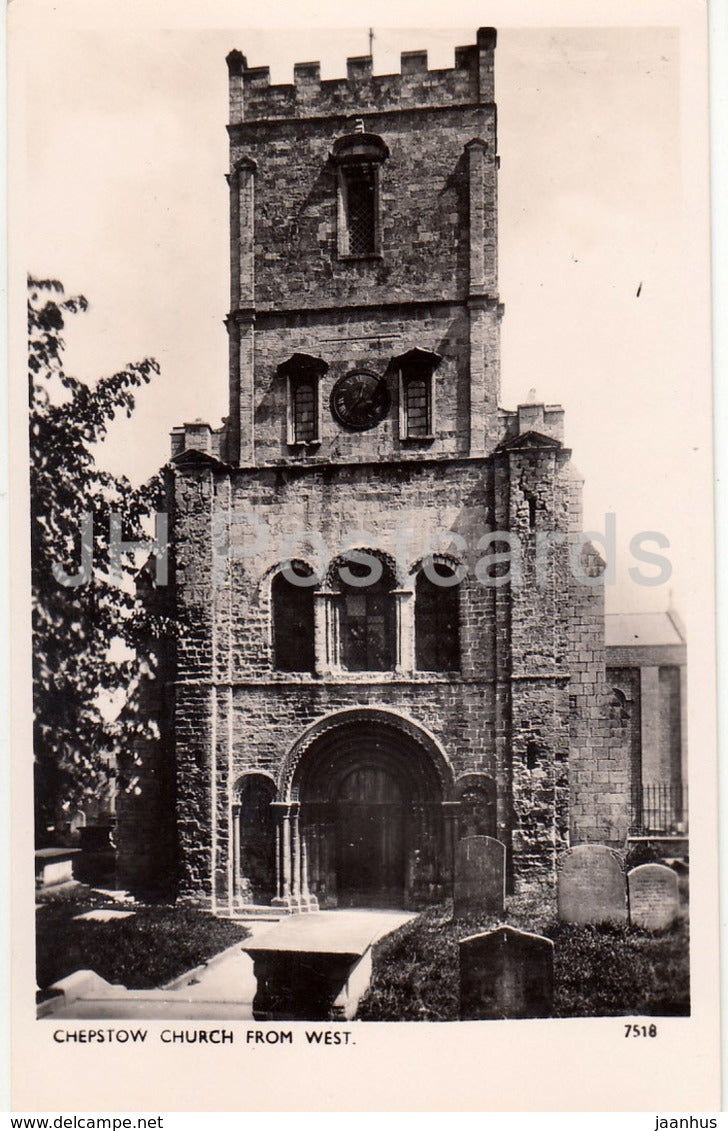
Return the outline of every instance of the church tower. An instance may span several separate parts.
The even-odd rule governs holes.
[[[570,471],[560,408],[530,403],[510,413],[499,408],[499,302],[497,276],[497,146],[494,83],[495,30],[483,28],[473,45],[456,49],[453,68],[429,71],[426,52],[405,52],[399,75],[373,75],[370,56],[348,59],[346,78],[322,82],[318,62],[296,64],[293,84],[271,85],[267,68],[250,68],[240,52],[229,54],[230,215],[229,416],[219,431],[199,422],[174,429],[169,477],[175,613],[180,629],[175,658],[173,720],[161,758],[174,759],[181,892],[225,911],[267,902],[291,911],[341,906],[422,906],[451,894],[454,851],[461,835],[486,834],[506,844],[510,885],[553,885],[559,852],[579,839],[621,844],[627,829],[627,762],[610,737],[603,705],[604,654],[599,563],[587,555],[584,578],[574,578],[568,562],[580,521],[578,484]],[[609,772],[610,794],[594,786],[599,768]]]
[[[496,114],[493,77],[495,31],[481,28],[476,46],[459,49],[453,70],[429,71],[424,51],[403,54],[401,75],[373,77],[371,57],[348,59],[346,80],[321,82],[318,63],[297,64],[292,86],[270,87],[268,69],[249,69],[239,52],[230,53],[231,230],[230,409],[225,458],[236,465],[347,463],[483,455],[494,446],[498,429],[497,169]],[[352,372],[362,378],[340,381]]]

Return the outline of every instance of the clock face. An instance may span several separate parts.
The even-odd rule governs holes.
[[[390,398],[386,383],[381,377],[364,370],[355,370],[341,377],[335,384],[331,394],[331,410],[334,418],[346,427],[358,430],[369,429],[380,423],[390,409]]]

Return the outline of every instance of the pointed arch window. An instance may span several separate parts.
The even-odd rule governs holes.
[[[421,570],[416,579],[415,590],[415,665],[417,670],[434,672],[459,671],[461,667],[459,629],[459,587],[454,570],[448,565],[432,562],[428,571]]]
[[[294,562],[273,578],[271,590],[273,654],[275,669],[286,672],[313,672],[315,656],[314,643],[314,604],[313,593],[316,581],[312,570],[303,564]]]

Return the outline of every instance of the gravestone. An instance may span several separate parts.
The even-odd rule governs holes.
[[[662,864],[648,863],[634,868],[628,873],[629,907],[630,921],[633,926],[656,931],[667,929],[672,925],[678,913],[678,878],[674,870]]]
[[[62,846],[44,848],[35,851],[35,880],[37,889],[43,889],[70,882],[74,880],[74,861],[81,854],[79,849]]]
[[[488,911],[500,913],[504,910],[505,892],[505,845],[499,841],[486,836],[469,836],[460,840],[457,846],[454,889],[454,918],[461,918],[470,914]]]
[[[360,1000],[370,983],[372,971],[372,947],[377,941],[413,918],[412,914],[382,911],[365,915],[342,912],[315,912],[285,918],[263,935],[242,948],[253,960],[256,991],[253,1003],[253,1017],[257,1020],[321,1020],[354,1019]]]
[[[586,844],[573,847],[563,858],[559,869],[558,882],[558,914],[562,921],[578,924],[597,924],[605,922],[627,923],[626,882],[620,859],[616,852],[604,845]]]
[[[551,1016],[553,1004],[553,943],[548,939],[505,926],[459,941],[460,980],[460,1019],[476,1019],[533,1018]]]

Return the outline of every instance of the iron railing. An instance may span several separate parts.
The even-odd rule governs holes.
[[[636,787],[634,796],[633,835],[663,835],[676,836],[687,835],[689,827],[688,786],[679,783],[662,782],[645,784]]]

